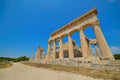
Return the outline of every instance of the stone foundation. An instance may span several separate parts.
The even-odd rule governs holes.
[[[120,60],[113,60],[115,61],[106,60],[98,61],[100,60],[93,61],[85,60],[81,60],[77,61],[79,60],[66,59],[62,60],[64,59],[60,60],[56,59],[57,60],[40,60],[36,62],[37,61],[32,61],[35,63],[51,64],[54,65],[60,65],[71,66],[82,67],[91,69],[96,70],[104,70],[115,71],[120,72]]]

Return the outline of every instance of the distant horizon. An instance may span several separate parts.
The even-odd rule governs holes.
[[[120,36],[119,38],[120,32],[120,1],[118,0],[111,0],[99,1],[93,0],[92,2],[86,0],[82,1],[78,0],[74,1],[65,0],[67,1],[62,1],[50,0],[52,1],[44,0],[45,1],[34,0],[28,1],[30,0],[18,1],[14,0],[10,1],[5,0],[1,0],[0,3],[0,57],[17,57],[24,56],[31,57],[35,56],[37,47],[40,45],[41,46],[45,49],[45,54],[47,53],[48,41],[50,34],[73,20],[94,8],[97,8],[98,12],[97,16],[100,21],[100,26],[107,42],[113,54],[119,54],[120,52]],[[86,35],[91,38],[95,36],[93,31],[89,28],[84,31],[85,35]],[[80,47],[80,41],[77,37],[79,36],[79,33],[75,32],[72,37],[75,41]],[[66,38],[62,41],[66,42],[68,38]],[[94,53],[94,49],[92,47],[93,51]]]

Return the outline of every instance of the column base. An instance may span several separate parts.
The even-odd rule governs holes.
[[[101,60],[114,60],[116,59],[112,56],[104,56],[106,57],[102,57]]]

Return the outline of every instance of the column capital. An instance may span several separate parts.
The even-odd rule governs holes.
[[[59,41],[62,41],[62,38],[59,38]]]
[[[49,38],[48,43],[51,42],[51,38]]]
[[[65,36],[63,35],[58,38],[61,39]]]
[[[68,32],[68,36],[71,36],[73,34],[69,33]]]
[[[56,42],[55,38],[54,40],[51,41]]]
[[[48,41],[48,44],[52,43],[50,42],[52,41]]]
[[[79,28],[78,31],[81,32],[79,31],[84,31],[84,29],[83,28]]]
[[[79,29],[80,33],[83,32],[83,29]]]
[[[100,26],[100,22],[98,21],[96,21],[90,24],[93,26],[93,27],[97,25],[98,26]]]

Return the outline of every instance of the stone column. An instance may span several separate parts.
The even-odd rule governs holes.
[[[48,49],[47,58],[50,59],[50,53],[51,47],[50,46],[50,42],[48,42]]]
[[[68,39],[69,49],[68,53],[69,51],[69,59],[73,59],[74,57],[73,49],[72,38],[71,34],[68,34]]]
[[[85,38],[85,36],[82,29],[81,31],[80,29],[80,38],[82,51],[83,57],[86,58],[87,56],[88,53],[89,55],[89,50],[87,42]]]
[[[56,57],[56,42],[57,41],[53,40],[53,52],[52,56],[53,54],[53,59],[57,58]]]
[[[63,59],[63,45],[62,38],[60,38],[60,42],[59,47],[60,47],[59,52],[59,56],[60,54],[59,59]]]
[[[87,56],[90,56],[88,57],[93,56],[92,51],[90,46],[89,39],[86,35],[85,38],[85,39],[87,43],[89,53],[88,51]]]
[[[96,53],[97,58],[98,57],[102,57],[101,56],[100,52],[96,44],[94,44],[95,49]]]
[[[95,22],[94,24],[93,22],[93,28],[96,35],[97,40],[99,45],[104,59],[106,58],[107,59],[114,59],[114,57],[113,57],[111,52],[106,41],[102,32],[99,25],[99,22]]]
[[[92,50],[91,49],[90,44],[88,44],[89,52],[89,56],[93,56]]]

